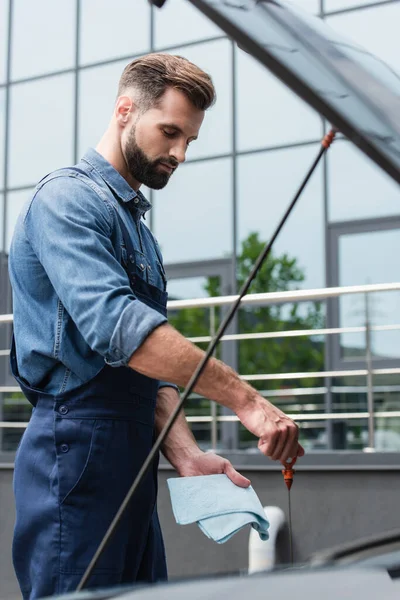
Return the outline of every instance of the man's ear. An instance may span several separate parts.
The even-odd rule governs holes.
[[[125,95],[118,97],[115,107],[115,117],[118,123],[123,127],[127,124],[129,120],[131,115],[135,108],[132,99],[128,96]]]

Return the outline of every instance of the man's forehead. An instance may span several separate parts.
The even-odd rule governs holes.
[[[204,111],[197,109],[183,93],[176,90],[171,90],[173,93],[168,93],[168,89],[155,108],[157,121],[161,124],[173,126],[190,135],[196,135],[202,123],[204,116]],[[195,131],[188,132],[189,129]]]

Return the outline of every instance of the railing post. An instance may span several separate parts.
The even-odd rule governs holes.
[[[211,414],[212,421],[211,422],[211,448],[215,453],[217,449],[218,439],[218,433],[217,410],[217,406],[214,401],[210,400]],[[216,317],[215,308],[213,305],[210,309],[210,336],[214,337],[216,330]]]
[[[375,416],[374,405],[373,384],[372,363],[371,340],[371,325],[370,320],[369,299],[368,292],[365,295],[365,305],[366,323],[365,327],[366,339],[366,357],[367,379],[367,396],[368,420],[368,447],[364,450],[371,452],[375,451]]]

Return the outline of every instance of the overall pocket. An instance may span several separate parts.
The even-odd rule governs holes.
[[[82,496],[82,500],[89,494],[95,493],[101,470],[102,460],[107,448],[107,436],[105,430],[106,422],[93,419],[74,419],[56,418],[55,427],[55,437],[58,473],[58,495],[60,504],[67,503],[72,495],[75,500],[78,496]]]
[[[57,452],[59,485],[60,543],[60,570],[65,573],[80,572],[87,567],[146,457],[150,449],[153,428],[131,420],[105,419],[60,419],[56,425],[57,433]],[[123,570],[128,546],[133,543],[137,546],[139,559],[146,542],[156,496],[155,473],[148,472],[138,493],[126,512],[110,544],[96,566],[96,572],[106,571],[117,574]]]

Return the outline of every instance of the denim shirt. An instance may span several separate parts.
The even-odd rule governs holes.
[[[126,366],[131,356],[155,328],[166,322],[166,318],[136,298],[131,288],[123,263],[127,258],[116,211],[120,214],[130,234],[135,250],[135,260],[141,276],[150,284],[166,291],[166,280],[160,249],[153,235],[143,222],[144,215],[152,207],[141,193],[134,191],[112,165],[93,149],[89,149],[78,165],[53,172],[41,180],[21,212],[14,231],[9,258],[9,270],[13,293],[14,330],[19,372],[29,385],[52,394],[58,394],[71,390],[93,378],[106,363],[114,367]],[[160,382],[159,386],[171,384]]]

